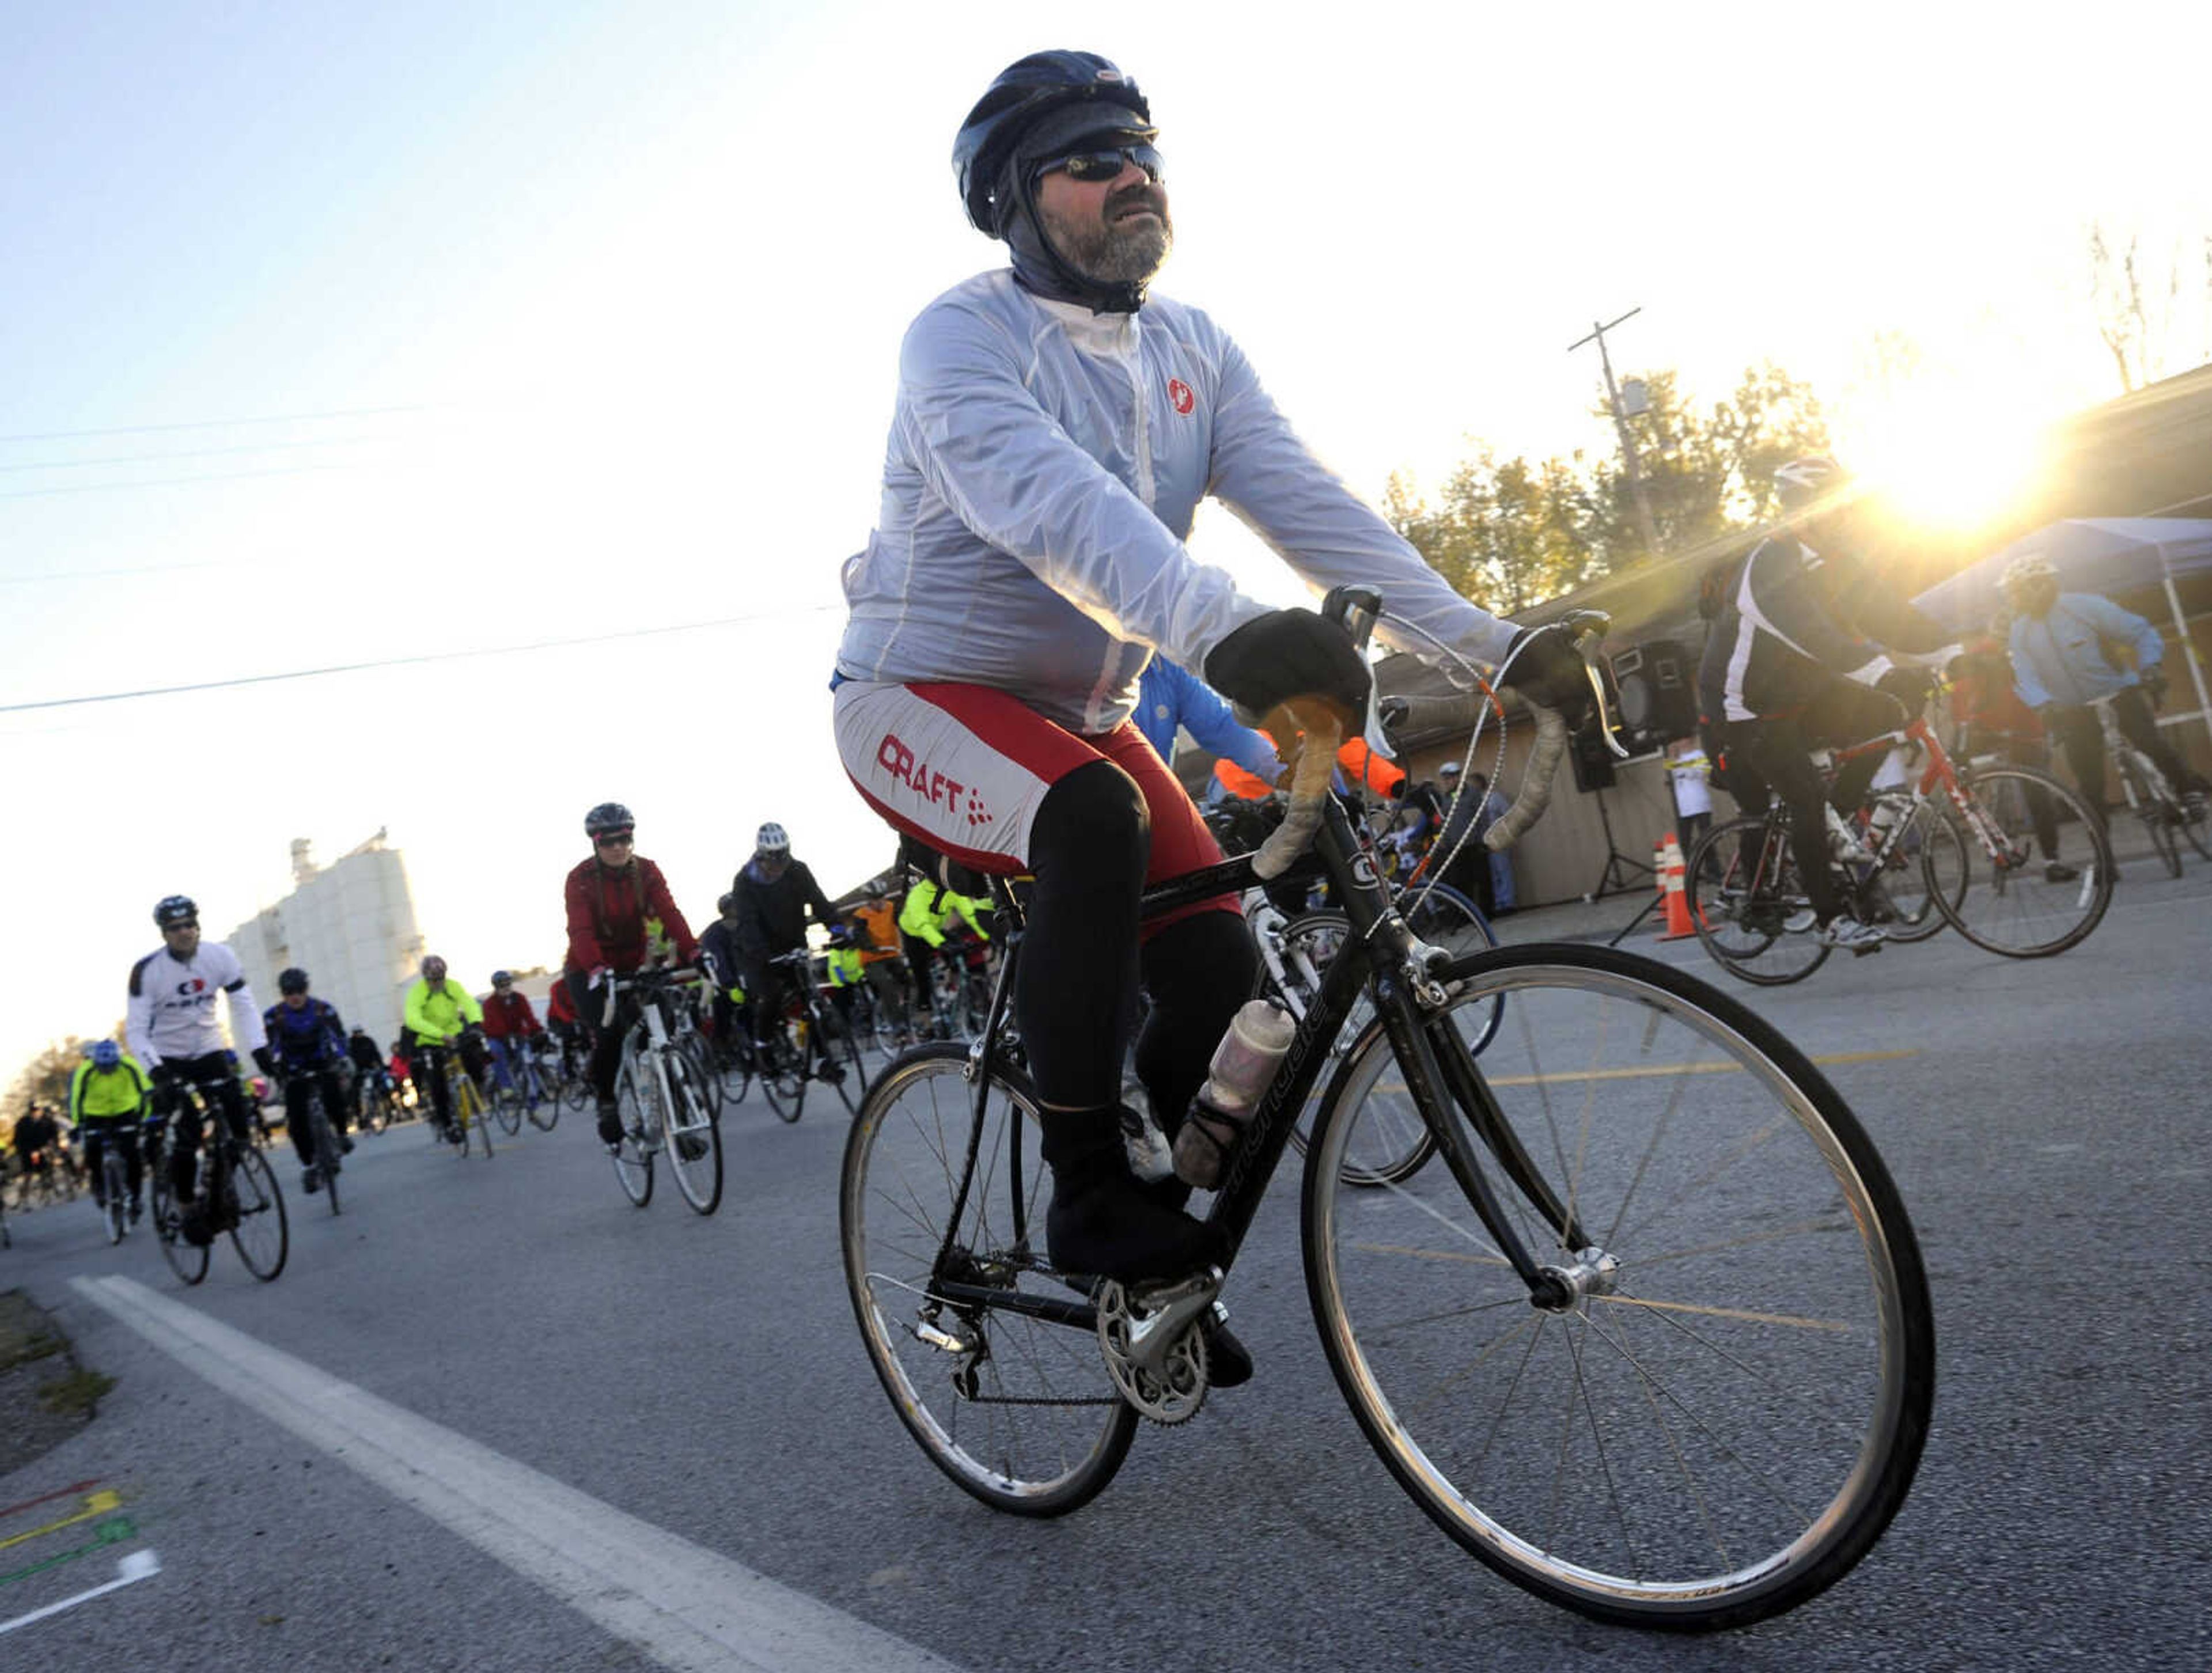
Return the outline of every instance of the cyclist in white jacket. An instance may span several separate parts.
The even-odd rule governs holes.
[[[132,965],[127,985],[126,1036],[131,1052],[146,1069],[154,1083],[156,1111],[173,1121],[169,1154],[173,1189],[180,1205],[191,1202],[195,1188],[195,1160],[202,1138],[199,1115],[184,1088],[192,1085],[222,1112],[236,1137],[245,1139],[249,1117],[216,1013],[220,995],[228,1001],[232,1042],[268,1075],[275,1073],[275,1061],[267,1046],[262,1015],[235,954],[226,944],[201,939],[197,906],[189,897],[171,895],[158,902],[153,912],[164,944]]]
[[[842,762],[861,793],[890,823],[969,866],[1036,877],[1014,1008],[1046,1113],[1042,1149],[1055,1174],[1047,1242],[1061,1269],[1130,1278],[1180,1276],[1218,1252],[1172,1186],[1139,1185],[1121,1149],[1118,1072],[1141,979],[1153,1003],[1135,1064],[1171,1136],[1231,1016],[1252,990],[1254,955],[1233,895],[1137,930],[1139,891],[1219,858],[1203,820],[1131,720],[1139,672],[1157,651],[1256,715],[1291,695],[1321,694],[1357,714],[1367,699],[1368,670],[1341,632],[1310,610],[1274,610],[1240,594],[1227,573],[1197,562],[1183,545],[1201,496],[1222,499],[1317,588],[1351,582],[1378,587],[1389,612],[1381,635],[1407,651],[1498,663],[1524,632],[1462,600],[1392,529],[1309,453],[1228,335],[1200,311],[1146,292],[1173,238],[1149,106],[1131,79],[1095,54],[1056,51],[1023,59],[999,76],[961,127],[953,159],[970,222],[1011,245],[1013,265],[969,279],[927,306],[905,336],[877,529],[843,578],[852,613],[836,664],[836,728]],[[1514,667],[1515,684],[1570,707],[1588,688],[1566,636],[1544,632]]]

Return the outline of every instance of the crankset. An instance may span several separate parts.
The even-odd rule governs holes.
[[[1208,1349],[1202,1326],[1224,1279],[1218,1268],[1180,1282],[1131,1288],[1115,1280],[1103,1281],[1097,1293],[1097,1332],[1109,1375],[1124,1400],[1142,1415],[1163,1425],[1182,1424],[1198,1414],[1208,1389]]]

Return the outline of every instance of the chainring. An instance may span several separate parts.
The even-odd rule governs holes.
[[[1164,1376],[1157,1376],[1134,1362],[1128,1349],[1133,1317],[1130,1294],[1119,1281],[1104,1280],[1097,1292],[1097,1332],[1109,1373],[1123,1400],[1142,1416],[1163,1426],[1180,1425],[1195,1416],[1202,1406],[1209,1386],[1209,1354],[1200,1323],[1195,1319],[1186,1326],[1166,1354]]]

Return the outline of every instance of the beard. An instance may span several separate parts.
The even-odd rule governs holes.
[[[1059,255],[1087,280],[1103,284],[1145,283],[1157,274],[1173,246],[1173,227],[1164,192],[1146,183],[1132,187],[1104,202],[1097,221],[1075,221],[1039,206],[1041,221]],[[1132,213],[1140,208],[1152,209],[1158,219]]]

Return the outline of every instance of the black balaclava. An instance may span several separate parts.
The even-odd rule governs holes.
[[[1010,247],[1016,277],[1024,288],[1042,297],[1086,306],[1095,312],[1135,313],[1144,305],[1146,288],[1145,282],[1098,282],[1079,273],[1054,249],[1036,207],[1035,177],[1041,166],[1085,147],[1131,146],[1152,143],[1158,132],[1124,106],[1101,101],[1086,101],[1047,112],[1023,136],[1007,163],[997,196],[1008,208],[1000,233]]]

